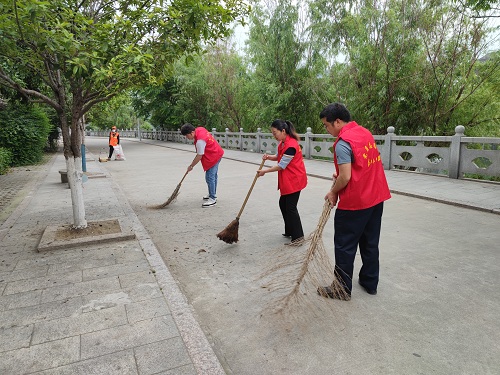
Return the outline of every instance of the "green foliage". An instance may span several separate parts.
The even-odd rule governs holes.
[[[306,3],[279,0],[255,5],[249,21],[250,31],[244,58],[225,44],[207,47],[204,53],[179,59],[162,85],[152,85],[133,93],[133,106],[141,116],[148,119],[156,128],[176,129],[186,121],[208,128],[253,131],[261,127],[265,132],[274,118],[283,118],[292,121],[301,133],[310,127],[314,133],[323,133],[324,129],[317,116],[326,103],[337,101],[347,104],[354,119],[377,134],[385,134],[389,126],[394,126],[398,134],[421,135],[452,135],[457,124],[466,126],[466,135],[497,136],[499,131],[500,95],[500,61],[498,52],[487,54],[489,27],[485,20],[499,13],[471,11],[471,7],[452,0],[430,3],[394,0],[379,3],[338,0],[311,0]]]
[[[400,134],[453,134],[455,126],[479,122],[496,116],[494,106],[485,107],[481,104],[476,111],[470,105],[474,102],[481,103],[480,96],[489,97],[491,102],[499,103],[499,90],[487,85],[499,74],[500,63],[496,62],[486,66],[480,60],[487,49],[486,39],[488,28],[486,22],[476,21],[477,16],[461,3],[454,7],[450,1],[429,4],[416,1],[405,2],[391,0],[387,3],[354,3],[343,0],[319,0],[312,3],[312,30],[315,40],[325,41],[330,39],[334,41],[330,49],[324,47],[330,56],[343,51],[346,60],[334,63],[329,73],[331,85],[330,97],[347,104],[356,120],[378,134],[385,133],[387,126],[394,126]]]
[[[48,136],[46,148],[46,151],[51,152],[57,152],[59,145],[60,132],[58,127],[54,124],[52,122],[51,127],[51,129]]]
[[[176,129],[182,121],[176,117],[176,99],[174,95],[176,91],[175,83],[173,78],[166,78],[162,85],[151,85],[139,90],[132,92],[131,103],[136,113],[140,117],[149,119],[151,124],[158,129]]]
[[[0,147],[0,175],[7,173],[11,165],[12,161],[12,154],[9,149],[2,147]]]
[[[186,53],[198,51],[202,42],[209,44],[229,33],[228,26],[231,22],[239,20],[248,8],[241,0],[229,0],[221,4],[207,0],[176,0],[169,2],[158,0],[149,1],[135,0],[104,2],[93,0],[83,2],[24,0],[12,2],[1,0],[0,8],[0,82],[30,98],[35,98],[54,108],[57,112],[63,137],[66,156],[79,156],[80,120],[94,105],[107,100],[129,89],[161,82],[175,60]],[[30,71],[38,80],[32,83],[25,79],[24,71]]]
[[[6,148],[11,152],[12,156],[11,162],[13,166],[31,165],[41,161],[51,127],[47,114],[38,106],[15,105],[0,112],[0,147]]]
[[[466,2],[467,6],[476,11],[485,11],[490,10],[493,6],[497,6],[499,1],[495,0],[467,0]]]
[[[97,130],[101,129],[102,130],[110,129],[113,125],[120,129],[127,129],[137,127],[137,120],[131,102],[131,98],[128,93],[123,95],[115,96],[109,101],[100,103],[93,107],[86,117],[86,123],[91,124],[91,128]]]
[[[500,66],[500,52],[490,54],[482,61],[478,62],[476,69],[477,78],[485,82],[478,87],[475,93],[464,100],[463,104],[457,108],[455,114],[457,118],[461,119],[461,125],[464,125],[466,129],[466,136],[474,136],[479,137],[483,136],[496,137],[500,137],[500,69],[493,70],[493,68]]]
[[[316,89],[318,78],[323,72],[319,70],[324,64],[322,57],[312,52],[313,48],[307,41],[307,35],[305,27],[299,18],[299,5],[294,5],[288,0],[279,0],[273,8],[255,7],[250,22],[251,27],[248,48],[251,64],[254,70],[249,86],[250,91],[256,103],[254,114],[257,123],[262,127],[267,128],[274,119],[279,118],[290,120],[295,126],[299,132],[305,132],[307,127],[321,129],[317,115],[322,108],[322,104],[317,101]]]
[[[151,123],[147,122],[144,122],[140,124],[140,129],[143,131],[150,131],[154,130],[153,125],[152,127]]]

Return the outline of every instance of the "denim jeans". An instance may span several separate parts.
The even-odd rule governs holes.
[[[217,188],[218,174],[218,168],[220,161],[220,159],[216,164],[205,172],[205,177],[208,188],[209,197],[215,200],[217,197],[216,192]]]

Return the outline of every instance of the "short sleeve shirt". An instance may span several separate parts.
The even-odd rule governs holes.
[[[335,152],[337,159],[337,164],[343,164],[352,163],[353,161],[353,156],[352,149],[349,143],[345,141],[341,138],[337,143],[335,148]]]

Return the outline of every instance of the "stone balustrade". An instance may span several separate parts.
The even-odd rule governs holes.
[[[484,137],[466,137],[464,133],[465,129],[462,125],[455,128],[455,136],[408,136],[395,134],[395,128],[391,126],[387,130],[387,134],[374,136],[381,155],[383,164],[385,169],[399,169],[446,176],[451,178],[500,177],[500,138]],[[212,129],[212,133],[223,148],[251,152],[275,154],[278,143],[270,133],[264,133],[260,128],[254,133],[245,132],[241,128],[239,132],[230,132],[228,128],[223,133]],[[311,159],[332,160],[334,137],[328,134],[313,134],[308,127],[306,134],[299,134],[304,158]],[[139,131],[135,129],[120,130],[120,136],[124,138],[134,138],[184,143],[193,143],[176,131]],[[96,131],[86,130],[86,136],[108,136],[108,131]]]

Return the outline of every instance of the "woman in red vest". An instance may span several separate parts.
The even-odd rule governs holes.
[[[379,242],[383,209],[383,202],[391,197],[378,148],[370,131],[351,120],[350,113],[344,105],[339,103],[335,103],[327,105],[320,114],[320,118],[328,133],[337,138],[334,144],[334,162],[335,168],[333,188],[326,194],[325,199],[330,201],[332,208],[337,206],[334,219],[335,273],[344,286],[346,293],[338,293],[335,288],[328,286],[318,288],[318,293],[325,297],[346,300],[350,299],[355,256],[359,245],[362,262],[358,282],[367,293],[373,295],[377,294],[377,288],[379,280]]]
[[[212,135],[203,127],[194,127],[191,123],[186,123],[181,128],[181,134],[185,136],[188,140],[193,140],[197,154],[187,169],[189,173],[200,160],[205,173],[205,178],[208,189],[208,194],[203,197],[204,202],[201,207],[206,208],[215,206],[217,202],[218,167],[224,153],[223,149]]]
[[[116,126],[112,126],[112,129],[110,133],[109,134],[109,153],[108,160],[111,160],[112,155],[114,151],[114,146],[115,146],[119,145],[120,141]]]
[[[257,172],[260,177],[269,172],[278,172],[278,188],[280,192],[279,206],[284,220],[285,228],[285,232],[283,236],[291,238],[291,244],[298,244],[303,240],[304,234],[297,206],[301,191],[307,186],[307,177],[301,149],[298,142],[299,138],[292,123],[288,121],[277,119],[271,125],[272,133],[276,140],[280,142],[278,146],[278,151],[276,155],[263,154],[263,160],[278,161],[277,165],[267,169],[262,169]]]

